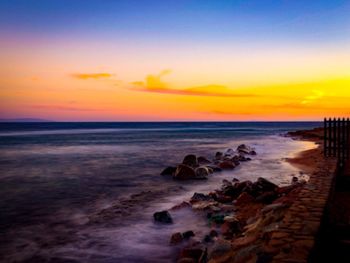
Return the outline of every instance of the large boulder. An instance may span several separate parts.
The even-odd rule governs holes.
[[[182,164],[195,168],[196,167],[198,167],[198,163],[196,155],[190,154],[188,155],[186,155],[183,160]]]
[[[173,178],[175,179],[182,180],[195,179],[196,175],[195,170],[191,167],[187,165],[183,164],[179,164],[181,165],[178,165],[174,174]]]
[[[277,185],[262,177],[259,177],[256,183],[264,192],[269,191],[275,191],[279,188],[278,187]]]
[[[164,169],[160,174],[161,175],[171,175],[171,176],[175,173],[176,169],[176,167],[168,167]]]
[[[207,179],[207,178],[210,173],[209,169],[207,167],[201,166],[202,167],[198,167],[195,169],[195,173],[196,177],[195,179]]]
[[[163,211],[157,212],[156,211],[153,215],[155,221],[158,222],[168,224],[174,223],[173,222],[172,218],[169,212],[165,210]]]

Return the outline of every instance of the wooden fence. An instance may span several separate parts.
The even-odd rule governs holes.
[[[331,119],[324,118],[324,153],[326,157],[337,157],[341,166],[343,166],[346,160],[349,159],[349,155],[350,141],[349,143],[350,135],[350,119],[340,118],[329,118]]]

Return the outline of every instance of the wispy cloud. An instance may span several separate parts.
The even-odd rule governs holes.
[[[84,80],[89,79],[103,79],[110,78],[114,75],[113,74],[107,73],[78,73],[70,75],[75,78]]]
[[[305,97],[301,102],[301,104],[308,104],[317,100],[321,98],[325,95],[323,91],[319,90],[313,90],[311,95]]]
[[[87,108],[76,107],[72,106],[60,105],[43,105],[39,104],[41,105],[31,105],[29,106],[30,108],[47,110],[51,110],[68,111],[103,111],[103,109]]]
[[[136,87],[132,89],[136,91],[147,92],[153,92],[158,93],[179,95],[202,96],[229,97],[258,97],[255,94],[243,93],[234,92],[234,91],[226,86],[222,85],[212,84],[194,87],[190,87],[183,89],[178,89],[170,88],[168,84],[161,79],[164,76],[172,72],[169,70],[165,70],[156,75],[148,75],[144,81],[137,81],[130,83]]]

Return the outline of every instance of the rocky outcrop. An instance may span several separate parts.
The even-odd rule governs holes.
[[[179,180],[184,180],[195,179],[196,175],[195,170],[191,167],[187,165],[183,164],[179,164],[181,165],[178,165],[174,174],[173,178]]]
[[[194,168],[198,167],[198,163],[196,155],[190,154],[188,155],[186,155],[183,160],[182,163],[183,164],[191,167]]]

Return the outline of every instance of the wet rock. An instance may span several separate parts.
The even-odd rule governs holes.
[[[215,201],[222,203],[229,203],[233,201],[233,197],[228,195],[220,194],[216,194]]]
[[[174,175],[175,171],[176,171],[176,167],[168,167],[164,169],[160,174],[161,175],[172,175],[170,176]]]
[[[201,156],[200,155],[197,159],[197,160],[200,165],[204,165],[209,164],[212,162],[205,157]]]
[[[200,201],[214,201],[212,197],[208,195],[202,194],[204,193],[199,193],[195,192],[193,196],[191,197],[191,201],[189,202],[194,203]]]
[[[190,154],[188,155],[186,155],[183,160],[182,164],[184,164],[194,168],[198,166],[198,163],[196,155]]]
[[[203,238],[203,242],[208,243],[213,242],[213,240],[211,236],[209,235],[205,235],[204,240]]]
[[[237,183],[235,182],[239,182],[239,179],[235,178],[234,179],[233,177],[232,182]]]
[[[182,234],[182,235],[184,239],[188,239],[195,236],[194,232],[190,230],[188,231],[187,231],[183,233]]]
[[[234,163],[231,161],[226,160],[226,161],[221,162],[219,163],[219,167],[222,169],[234,169],[235,167]]]
[[[206,167],[213,170],[213,172],[221,172],[222,170],[219,166],[215,165],[207,165]]]
[[[173,221],[169,212],[165,210],[163,211],[157,212],[153,214],[154,220],[161,223],[169,224],[173,223]]]
[[[222,152],[216,152],[215,156],[215,160],[222,160],[224,155]]]
[[[181,258],[176,262],[179,263],[197,263],[197,261],[195,259],[191,258]]]
[[[235,154],[235,151],[233,149],[229,148],[225,151],[225,155],[231,156]]]
[[[255,198],[251,195],[246,192],[242,192],[235,201],[235,205],[240,206],[245,204],[250,203],[255,201]]]
[[[203,166],[202,166],[200,167],[199,167],[195,169],[196,179],[207,179],[207,178],[210,173],[208,168]]]
[[[243,162],[247,161],[251,161],[252,159],[248,157],[242,156],[244,155],[239,155],[238,160],[238,161]]]
[[[209,221],[219,225],[224,223],[224,219],[225,215],[217,214],[219,215],[212,215],[209,219]]]
[[[195,179],[196,175],[194,169],[189,166],[188,166],[184,164],[181,164],[177,166],[175,173],[173,177],[174,179],[183,180]]]
[[[256,155],[256,152],[250,147],[244,144],[241,145],[240,144],[237,148],[237,151],[240,153],[245,154]]]
[[[290,183],[294,184],[298,183],[298,177],[293,176],[295,177],[292,178],[292,182]]]
[[[201,201],[194,203],[192,206],[193,209],[196,210],[205,210],[212,209],[212,207],[216,206],[218,203],[214,201],[213,202],[207,201]]]
[[[170,244],[172,245],[176,245],[182,242],[183,240],[183,235],[179,232],[172,234],[171,238],[170,239]]]

